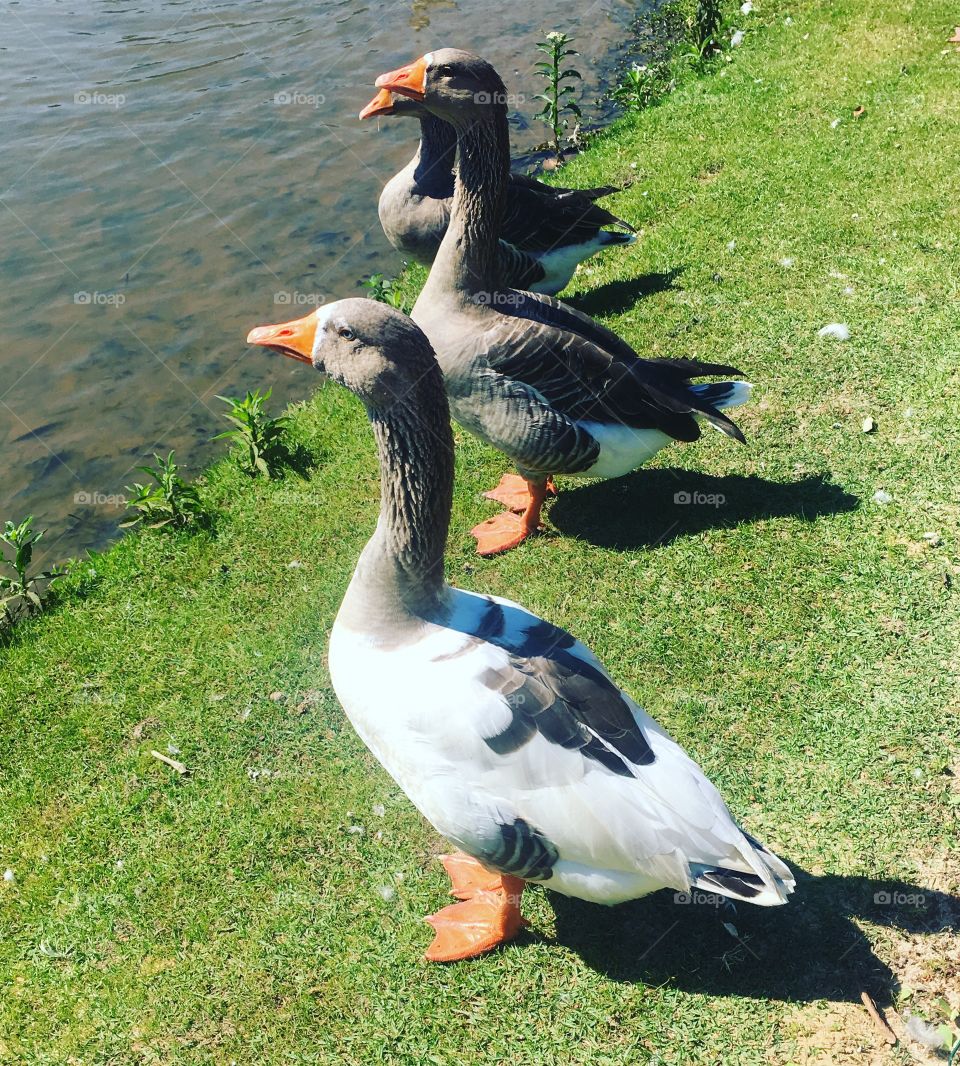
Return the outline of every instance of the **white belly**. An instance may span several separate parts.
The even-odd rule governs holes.
[[[600,443],[600,453],[595,463],[588,469],[574,476],[608,478],[614,478],[627,474],[647,462],[661,449],[674,441],[667,434],[655,429],[635,429],[630,427],[585,421],[579,423]]]

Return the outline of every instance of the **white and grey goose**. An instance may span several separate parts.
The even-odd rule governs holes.
[[[500,224],[495,273],[501,285],[555,295],[568,285],[578,264],[604,249],[634,242],[634,228],[593,201],[619,191],[615,185],[581,190],[549,186],[531,177],[511,172],[508,179],[504,216]],[[454,189],[455,130],[415,101],[383,90],[360,112],[360,119],[391,115],[416,117],[420,124],[420,141],[413,159],[386,184],[379,199],[378,214],[386,237],[397,250],[424,265],[432,265],[449,221]],[[622,230],[607,230],[605,226],[619,226]]]
[[[426,958],[446,962],[482,953],[515,935],[521,927],[520,896],[526,880],[597,903],[616,904],[666,887],[683,893],[696,888],[764,906],[783,904],[795,883],[784,863],[738,827],[714,786],[668,734],[612,681],[596,657],[570,634],[507,600],[452,588],[444,580],[444,556],[453,492],[453,444],[443,380],[428,339],[410,319],[390,307],[360,298],[333,303],[294,323],[256,328],[247,339],[311,363],[357,395],[366,407],[380,454],[381,510],[375,533],[363,550],[330,636],[329,667],[336,693],[359,735],[427,820],[460,851],[443,859],[459,902],[428,918],[437,933]]]
[[[631,472],[672,441],[694,441],[701,435],[698,419],[705,419],[731,437],[743,441],[742,433],[721,410],[745,402],[751,389],[746,382],[690,383],[697,376],[740,375],[736,368],[686,359],[641,359],[627,343],[591,318],[552,298],[501,286],[496,277],[496,247],[509,170],[508,130],[503,83],[490,63],[458,49],[441,49],[376,80],[378,87],[412,97],[455,128],[458,140],[455,189],[449,226],[412,316],[431,340],[442,368],[453,415],[462,425],[511,457],[521,476],[509,475],[487,495],[511,509],[474,528],[480,555],[512,548],[536,530],[551,474],[610,478]]]

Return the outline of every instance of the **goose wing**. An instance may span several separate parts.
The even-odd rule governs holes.
[[[569,634],[508,601],[455,591],[457,608],[448,624],[445,662],[473,678],[446,750],[459,752],[464,765],[451,767],[458,784],[445,780],[443,789],[463,789],[460,802],[448,805],[442,831],[468,851],[502,871],[547,882],[563,863],[604,870],[641,871],[658,887],[669,885],[685,891],[704,870],[723,870],[763,884],[774,902],[781,901],[769,863],[742,834],[713,785],[700,769],[664,731],[615,685],[593,654]]]
[[[531,387],[544,402],[573,421],[581,420],[623,424],[637,429],[657,429],[676,440],[691,441],[698,439],[701,431],[695,416],[704,417],[728,435],[742,441],[744,437],[736,425],[689,384],[692,377],[720,374],[740,374],[732,367],[681,359],[641,360],[627,344],[593,320],[557,301],[527,293],[511,293],[508,307],[504,300],[495,307],[499,317],[478,341],[485,350],[487,364],[498,376]]]
[[[508,187],[500,236],[520,248],[529,251],[546,252],[561,247],[585,243],[595,238],[599,230],[605,226],[616,225],[635,233],[631,225],[595,203],[590,197],[577,190],[567,189],[554,189],[532,179],[521,181],[511,181]]]

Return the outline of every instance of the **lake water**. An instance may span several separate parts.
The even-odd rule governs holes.
[[[38,526],[49,528],[45,558],[62,559],[107,542],[123,512],[114,499],[152,453],[174,449],[185,470],[195,473],[223,448],[208,439],[225,427],[218,395],[273,385],[275,410],[314,388],[300,368],[245,346],[244,335],[253,324],[306,314],[305,298],[354,296],[369,273],[395,273],[401,264],[379,229],[375,206],[381,185],[412,156],[417,126],[408,119],[359,124],[355,115],[371,96],[374,77],[440,45],[465,46],[494,62],[511,91],[528,97],[512,116],[514,152],[526,151],[546,137],[535,120],[534,42],[552,28],[572,33],[580,50],[585,122],[603,117],[596,101],[637,12],[637,4],[614,0],[591,4],[438,0],[383,5],[356,0],[303,3],[226,0],[68,0],[0,0],[0,324],[0,521],[35,514]]]

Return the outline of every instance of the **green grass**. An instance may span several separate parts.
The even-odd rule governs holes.
[[[211,533],[131,536],[74,573],[48,614],[20,626],[0,665],[0,865],[16,875],[0,884],[0,1063],[587,1063],[734,1064],[805,1062],[823,1017],[860,1025],[859,991],[939,1017],[932,992],[960,988],[960,963],[934,931],[956,925],[958,876],[960,481],[959,55],[944,44],[959,16],[950,4],[802,0],[775,14],[760,0],[743,46],[653,110],[622,120],[562,174],[573,185],[637,179],[611,206],[644,229],[637,245],[581,272],[571,297],[651,355],[681,354],[734,362],[759,386],[755,401],[737,415],[751,442],[741,449],[717,434],[667,451],[653,467],[610,485],[565,485],[549,516],[556,531],[491,562],[476,559],[467,530],[494,507],[478,495],[503,472],[503,459],[461,434],[448,572],[454,583],[515,598],[590,642],[614,674],[700,761],[746,826],[801,871],[794,903],[776,911],[676,906],[667,894],[608,911],[535,890],[526,895],[531,932],[494,956],[446,969],[420,962],[430,932],[418,919],[446,902],[437,839],[355,737],[328,686],[325,639],[357,555],[376,518],[376,459],[359,404],[331,386],[294,411],[296,438],[317,457],[309,476],[255,482],[223,463],[201,485],[220,517]],[[923,892],[920,907],[876,905],[875,892]],[[192,772],[183,779],[149,754],[171,744]],[[724,494],[720,507],[674,504],[679,490]],[[849,343],[818,339],[821,325],[848,322]],[[911,1062],[902,1046],[881,1061]],[[901,973],[906,944],[916,967]],[[303,368],[305,398],[317,383]]]

